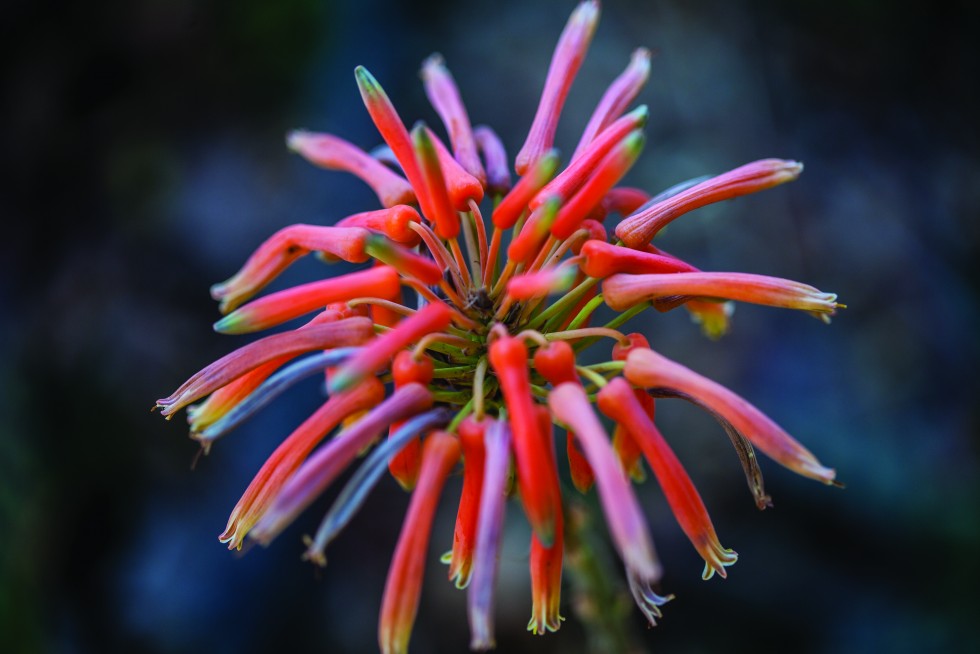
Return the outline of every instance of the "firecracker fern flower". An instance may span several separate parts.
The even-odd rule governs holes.
[[[719,420],[736,448],[758,507],[768,506],[754,448],[803,476],[834,485],[835,473],[751,404],[727,389],[652,350],[644,337],[617,329],[649,308],[665,311],[684,306],[710,337],[727,331],[733,300],[803,310],[825,321],[837,310],[836,296],[797,282],[759,275],[702,271],[651,244],[664,226],[693,209],[795,180],[803,168],[796,161],[765,159],[652,196],[639,189],[617,186],[643,148],[647,107],[626,110],[648,78],[650,53],[640,48],[603,96],[565,166],[552,144],[560,111],[598,22],[598,1],[579,4],[560,36],[529,133],[514,163],[518,179],[513,185],[501,140],[488,126],[472,127],[453,78],[439,55],[431,56],[421,67],[425,91],[448,133],[448,143],[422,122],[408,130],[378,81],[363,67],[354,71],[363,102],[387,147],[373,156],[334,135],[298,131],[288,135],[288,147],[318,166],[351,172],[373,188],[383,208],[349,216],[333,226],[292,225],[262,243],[237,274],[211,288],[224,316],[213,327],[222,334],[254,333],[312,314],[304,325],[251,342],[198,372],[158,405],[167,418],[187,406],[192,436],[206,449],[300,378],[326,371],[329,399],[273,451],[232,512],[221,540],[238,549],[247,537],[266,545],[384,433],[388,436],[367,454],[308,543],[307,559],[324,565],[326,547],[345,526],[386,470],[413,495],[384,589],[378,632],[382,652],[405,652],[416,613],[434,513],[448,475],[462,465],[463,484],[451,550],[444,558],[455,586],[466,588],[473,649],[494,646],[493,599],[506,497],[517,497],[530,524],[531,632],[558,630],[566,519],[555,452],[554,425],[568,432],[564,445],[575,489],[586,494],[594,484],[609,533],[639,607],[652,623],[669,597],[654,592],[662,571],[632,481],[642,477],[641,458],[646,459],[682,530],[705,561],[703,577],[724,576],[737,554],[721,544],[700,496],[654,421],[654,397],[680,397],[700,405]],[[324,260],[368,265],[364,269],[251,299],[292,262],[312,252]],[[592,326],[593,313],[603,304],[622,313],[604,326]],[[607,356],[604,362],[581,366],[575,357],[594,345]]]

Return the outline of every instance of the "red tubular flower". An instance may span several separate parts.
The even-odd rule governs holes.
[[[538,108],[527,138],[515,160],[515,169],[521,176],[530,169],[544,153],[551,149],[559,115],[573,80],[585,56],[599,18],[599,3],[595,0],[587,0],[579,4],[572,14],[560,37],[551,62]]]
[[[392,373],[394,384],[396,389],[412,383],[416,383],[426,386],[433,380],[434,366],[431,360],[427,358],[416,360],[410,351],[404,349],[395,356],[392,366]],[[421,442],[419,438],[414,438],[399,452],[392,457],[389,462],[389,470],[392,475],[404,489],[410,490],[415,487],[421,462]],[[393,434],[403,423],[399,421],[392,424],[389,431],[389,435]]]
[[[585,182],[610,151],[633,131],[644,127],[649,115],[647,107],[642,105],[617,120],[604,130],[600,134],[583,152],[578,158],[571,162],[569,166],[543,187],[529,202],[530,209],[535,209],[550,197],[556,195],[562,198],[570,198]]]
[[[560,600],[563,556],[564,552],[563,523],[562,511],[557,511],[556,517],[554,541],[550,545],[546,545],[532,532],[529,564],[532,590],[532,615],[527,626],[528,631],[540,635],[558,630],[564,618],[560,614]],[[544,446],[548,453],[550,466],[555,468],[556,462],[551,417],[547,409],[538,405],[537,410],[541,433],[547,436]],[[560,490],[556,483],[553,492],[560,499]]]
[[[406,205],[398,205],[388,209],[358,213],[338,221],[337,227],[361,227],[382,233],[389,238],[408,247],[414,247],[419,244],[420,238],[418,234],[409,227],[410,223],[421,223],[421,218],[416,210]]]
[[[298,130],[290,133],[287,137],[287,145],[289,149],[301,155],[315,165],[328,169],[346,171],[354,174],[368,184],[377,195],[382,205],[386,207],[409,204],[415,202],[415,194],[409,182],[389,169],[359,148],[341,138],[328,134],[320,134]]]
[[[616,229],[616,235],[629,247],[638,248],[650,242],[663,227],[680,215],[712,203],[760,191],[796,179],[804,169],[800,162],[775,159],[767,159],[750,163],[696,185],[625,219]]]
[[[560,510],[560,501],[553,490],[557,487],[557,472],[554,465],[549,465],[548,453],[540,433],[540,425],[534,409],[527,366],[528,354],[526,347],[519,339],[503,335],[489,346],[489,361],[497,376],[512,427],[518,482],[525,510],[532,527],[543,544],[548,545],[554,543],[557,515]]]
[[[626,69],[607,89],[582,133],[579,143],[572,157],[573,161],[578,158],[595,137],[624,112],[645,84],[649,76],[650,68],[650,51],[645,48],[638,48],[633,53]]]
[[[292,225],[279,231],[267,240],[257,249],[238,273],[227,281],[211,286],[211,294],[214,299],[221,300],[220,309],[223,313],[232,310],[263,288],[294,261],[312,251],[321,252],[333,257],[353,263],[364,263],[369,256],[365,251],[365,243],[370,233],[361,228],[327,227],[304,225]]]
[[[446,148],[442,142],[430,129],[426,128],[426,132],[435,149],[436,153],[444,178],[445,187],[454,208],[458,211],[468,211],[470,201],[477,203],[481,202],[484,196],[484,191],[482,183],[461,165]]]
[[[593,173],[574,196],[562,207],[551,228],[552,234],[559,239],[566,239],[572,235],[595,208],[600,204],[604,197],[632,166],[642,149],[645,138],[640,130],[635,130],[613,147],[598,165]]]
[[[617,274],[607,278],[602,287],[606,303],[615,310],[623,310],[641,301],[690,296],[708,298],[728,299],[766,305],[807,311],[828,323],[838,306],[835,294],[822,292],[811,286],[785,279],[745,273],[718,273],[688,272],[665,275],[659,274],[637,275]]]
[[[566,382],[551,391],[548,398],[549,406],[557,419],[568,426],[575,433],[594,472],[599,495],[614,543],[622,559],[639,577],[648,581],[659,579],[661,570],[656,558],[643,516],[629,482],[614,453],[603,428],[591,408],[584,390],[578,384]]]
[[[418,486],[413,493],[386,582],[379,623],[379,644],[383,654],[402,654],[408,651],[408,642],[417,611],[425,565],[425,558],[434,514],[445,480],[460,456],[460,448],[456,438],[444,432],[433,432],[426,440]]]
[[[543,297],[568,290],[574,282],[576,275],[576,269],[570,266],[559,268],[551,268],[546,270],[519,275],[512,278],[507,285],[507,295],[516,300],[526,300]]]
[[[618,187],[609,191],[603,199],[602,206],[605,215],[611,213],[615,213],[625,216],[634,212],[651,199],[650,194],[641,189],[629,187]]]
[[[427,96],[439,115],[449,135],[454,154],[460,165],[479,182],[482,197],[482,187],[487,181],[487,176],[477,154],[476,143],[467,112],[462,102],[457,86],[440,55],[432,55],[422,65],[422,76]]]
[[[442,279],[443,271],[432,260],[412,252],[381,235],[373,234],[366,239],[365,250],[370,256],[396,269],[401,275],[415,278],[427,285],[435,285]]]
[[[339,368],[328,384],[328,390],[332,393],[348,389],[362,380],[378,372],[393,358],[398,351],[415,342],[424,335],[444,330],[451,323],[452,311],[444,303],[433,303],[420,310],[402,322],[395,328],[376,340],[372,347],[363,349]]]
[[[680,462],[654,424],[647,410],[637,399],[634,389],[622,378],[615,378],[598,393],[598,406],[603,413],[626,428],[641,448],[655,475],[680,526],[705,561],[703,579],[709,579],[716,572],[723,578],[727,576],[724,568],[735,563],[738,555],[733,551],[722,547],[700,496]]]
[[[824,319],[838,308],[835,296],[795,282],[760,275],[705,273],[649,243],[664,225],[688,210],[794,179],[802,168],[796,161],[762,160],[713,178],[698,177],[654,195],[638,188],[615,187],[640,152],[648,108],[627,109],[650,73],[650,53],[641,47],[601,98],[566,168],[552,147],[558,117],[597,23],[599,0],[586,0],[572,13],[555,50],[534,120],[516,162],[509,161],[499,136],[487,126],[472,128],[457,85],[438,54],[421,66],[425,91],[448,133],[450,149],[421,122],[410,133],[381,86],[362,66],[354,72],[362,100],[385,145],[368,154],[333,135],[293,132],[288,146],[319,166],[352,172],[370,185],[385,208],[347,216],[332,227],[293,224],[265,241],[234,276],[212,289],[224,316],[214,328],[226,334],[249,333],[318,311],[307,324],[253,342],[206,367],[157,404],[165,417],[211,394],[188,411],[193,437],[206,449],[302,378],[326,373],[330,399],[276,448],[235,507],[221,539],[236,548],[245,537],[266,545],[348,468],[357,465],[306,548],[306,559],[323,565],[326,548],[350,522],[387,471],[413,496],[386,585],[379,630],[382,652],[405,652],[416,612],[433,514],[446,476],[463,454],[463,482],[449,562],[449,578],[466,587],[472,649],[493,647],[493,602],[506,503],[515,487],[532,532],[529,561],[533,603],[529,630],[542,634],[560,627],[565,525],[579,543],[592,522],[579,514],[564,515],[552,424],[566,428],[565,447],[573,484],[584,494],[594,485],[614,544],[626,565],[626,581],[641,612],[654,625],[667,599],[652,589],[661,571],[628,472],[640,482],[644,454],[682,528],[706,562],[705,576],[723,574],[736,555],[720,546],[699,495],[654,424],[654,397],[682,396],[704,406],[721,421],[735,447],[758,507],[769,505],[753,445],[799,473],[833,484],[835,473],[739,396],[652,352],[644,336],[617,331],[628,320],[652,307],[664,311],[683,304],[710,337],[727,331],[733,300],[804,309]],[[294,260],[308,253],[362,267],[354,272],[251,299]],[[568,560],[570,572],[609,575],[589,547],[579,547]],[[591,405],[594,401],[616,424],[612,442]],[[602,305],[625,314],[600,321]],[[619,226],[601,224],[612,216],[627,216]],[[605,344],[598,357],[578,353]],[[510,164],[522,175],[511,187]]]
[[[231,513],[226,529],[219,537],[220,541],[228,544],[229,549],[240,549],[244,538],[269,507],[278,492],[285,484],[290,475],[294,472],[322,438],[340,423],[342,419],[355,412],[366,409],[381,402],[384,397],[384,386],[373,379],[348,392],[333,396],[299,426],[273,453],[265,462]]]
[[[454,582],[457,588],[464,588],[469,585],[477,534],[476,532],[484,478],[485,454],[484,436],[490,420],[477,421],[471,417],[464,420],[459,426],[458,430],[464,465],[462,490],[454,534],[452,551],[443,559],[449,563],[448,579]]]
[[[371,118],[385,142],[391,149],[410,183],[425,214],[430,215],[429,198],[425,195],[426,187],[415,157],[415,150],[405,126],[384,90],[370,72],[362,66],[355,68],[355,77],[362,99]]]
[[[531,200],[552,178],[558,165],[558,155],[556,151],[550,151],[538,159],[534,166],[526,173],[493,211],[492,220],[497,229],[509,229],[515,225]]]
[[[421,180],[429,206],[428,210],[423,207],[424,214],[434,223],[436,233],[443,239],[453,239],[459,232],[459,219],[450,197],[446,179],[435,147],[424,124],[419,123],[412,129],[412,140],[416,155],[416,159],[421,176]]]
[[[551,228],[560,206],[560,198],[556,196],[532,212],[523,226],[520,232],[513,240],[508,249],[508,257],[515,262],[530,262],[539,251],[542,244],[548,236]]]
[[[400,280],[396,270],[388,266],[383,266],[364,271],[301,285],[260,298],[232,312],[214,324],[214,331],[226,334],[243,334],[269,328],[298,317],[331,303],[367,296],[389,296],[399,288]]]
[[[635,349],[627,358],[624,373],[629,382],[645,388],[663,389],[679,393],[704,407],[725,421],[775,461],[799,474],[829,484],[834,484],[835,471],[821,465],[816,457],[756,408],[728,389],[649,349]]]
[[[579,253],[583,258],[579,262],[580,269],[591,277],[606,278],[617,273],[654,274],[685,272],[696,272],[696,268],[676,258],[662,255],[658,255],[611,244],[604,241],[594,239],[585,242]]]
[[[535,370],[554,386],[567,382],[578,383],[578,377],[575,371],[575,355],[570,345],[563,341],[555,341],[536,350],[534,357]],[[594,482],[594,474],[588,461],[575,444],[575,436],[570,430],[566,437],[566,455],[568,459],[571,477],[575,488],[583,493],[587,492],[592,486]]]

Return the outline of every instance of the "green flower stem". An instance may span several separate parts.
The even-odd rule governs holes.
[[[583,367],[595,372],[599,373],[616,372],[622,371],[625,367],[625,361],[609,361],[601,363],[588,365]]]
[[[452,366],[450,367],[436,368],[433,373],[433,377],[439,379],[469,378],[473,374],[474,368],[471,366]]]
[[[581,298],[587,291],[599,283],[599,279],[590,277],[584,281],[542,312],[529,323],[527,327],[531,329],[538,329],[547,321],[554,319],[560,320],[564,317],[563,314],[571,309]],[[554,331],[546,326],[544,331]]]
[[[588,302],[584,308],[575,317],[568,326],[567,329],[572,330],[579,328],[604,301],[603,296],[599,294]]]
[[[472,397],[455,416],[447,427],[447,431],[454,433],[462,421],[473,412],[474,404],[474,398]]]
[[[642,302],[621,313],[603,327],[612,329],[616,329],[641,312],[652,306],[649,302]],[[597,342],[598,338],[593,337],[580,340],[573,347],[576,353],[580,352]]]
[[[630,623],[630,601],[621,583],[613,581],[620,578],[620,571],[615,569],[607,546],[596,534],[589,509],[581,500],[572,499],[567,502],[565,529],[565,565],[574,598],[570,605],[585,628],[588,638],[587,651],[595,653],[602,652],[635,652],[642,651],[637,645],[633,628]],[[575,497],[569,493],[566,497]]]

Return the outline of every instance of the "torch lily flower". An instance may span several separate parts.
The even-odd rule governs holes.
[[[705,204],[769,188],[800,176],[800,163],[774,158],[677,185],[659,194],[618,185],[639,156],[650,111],[644,106],[628,110],[650,73],[650,53],[641,47],[603,95],[566,165],[554,142],[560,112],[598,23],[599,2],[586,0],[575,9],[559,39],[525,143],[512,163],[492,128],[471,125],[461,91],[441,56],[433,55],[422,64],[423,85],[446,133],[417,122],[410,130],[376,78],[359,66],[354,81],[383,146],[362,148],[332,135],[298,131],[288,135],[288,147],[319,167],[351,173],[373,188],[381,206],[343,218],[331,226],[292,224],[263,242],[235,275],[211,289],[223,316],[213,327],[220,334],[246,334],[281,325],[281,332],[249,342],[195,374],[157,404],[167,418],[186,406],[192,434],[206,454],[218,439],[307,375],[325,373],[328,399],[275,449],[247,487],[219,539],[236,549],[249,539],[266,546],[364,454],[308,545],[306,559],[325,566],[327,549],[386,473],[413,494],[382,595],[378,640],[384,654],[407,652],[431,538],[441,542],[450,581],[465,591],[473,650],[494,648],[494,600],[507,500],[514,496],[530,524],[531,632],[557,631],[562,621],[562,579],[600,565],[583,562],[581,531],[589,528],[570,491],[563,493],[555,438],[563,438],[573,487],[582,494],[595,490],[611,541],[626,570],[622,582],[652,625],[671,596],[658,594],[661,566],[633,483],[642,481],[645,458],[683,531],[706,562],[703,577],[724,576],[737,555],[721,545],[702,499],[656,424],[654,398],[681,397],[701,405],[721,421],[737,451],[758,508],[769,506],[754,446],[795,473],[832,485],[836,474],[759,410],[729,390],[656,353],[644,337],[618,329],[651,307],[663,312],[684,305],[712,338],[728,330],[732,300],[800,309],[825,319],[840,308],[835,295],[777,277],[702,271],[650,242],[670,220]],[[327,264],[341,260],[364,268],[261,296],[262,290],[297,259],[311,253]],[[453,535],[430,533],[445,483],[461,459],[463,480]],[[603,325],[595,317],[602,306],[622,313]],[[296,328],[283,324],[309,314],[315,317]],[[586,364],[578,357],[586,349],[599,354]]]

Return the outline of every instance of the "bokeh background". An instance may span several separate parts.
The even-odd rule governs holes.
[[[314,169],[286,151],[282,136],[294,126],[335,132],[369,149],[379,142],[353,85],[353,66],[363,63],[378,77],[407,120],[436,120],[417,79],[419,62],[438,49],[454,72],[474,121],[495,125],[513,155],[527,132],[552,48],[573,2],[232,0],[108,0],[97,3],[9,0],[0,19],[3,103],[0,136],[0,650],[7,652],[371,652],[385,573],[408,498],[387,479],[336,546],[322,576],[300,561],[300,536],[313,530],[325,504],[318,505],[270,549],[231,555],[216,540],[231,507],[267,454],[321,399],[312,380],[232,435],[191,471],[195,449],[179,419],[167,423],[147,409],[190,374],[237,344],[209,330],[217,314],[207,286],[229,276],[264,237],[290,222],[327,222],[376,205],[369,191],[354,179]],[[756,512],[724,434],[709,418],[673,400],[658,405],[663,428],[702,491],[723,541],[742,555],[726,581],[700,582],[701,565],[650,483],[641,492],[666,571],[662,588],[677,595],[657,629],[646,629],[638,611],[626,619],[638,652],[863,652],[980,651],[976,591],[980,542],[977,401],[980,178],[977,125],[980,55],[969,42],[980,26],[973,3],[709,1],[695,3],[607,0],[595,43],[569,98],[557,141],[569,152],[600,94],[639,44],[658,50],[650,83],[639,100],[651,106],[647,151],[628,180],[655,192],[682,180],[771,156],[802,159],[807,171],[797,183],[685,216],[664,235],[663,246],[708,270],[740,270],[795,278],[838,293],[849,306],[828,328],[807,316],[746,305],[736,311],[733,333],[716,343],[704,340],[682,311],[638,323],[657,348],[731,387],[760,406],[837,470],[847,490],[828,489],[765,464],[774,510]],[[512,506],[498,604],[498,645],[501,652],[584,652],[588,644],[566,587],[563,630],[543,638],[528,635],[527,528]],[[436,556],[450,546],[456,480],[442,506],[412,646],[414,652],[459,652],[467,643],[463,595],[446,583]],[[291,270],[285,284],[321,275],[318,262]]]

